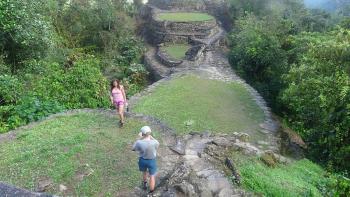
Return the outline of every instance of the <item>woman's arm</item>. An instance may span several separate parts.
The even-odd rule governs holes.
[[[113,97],[111,92],[110,94],[110,98],[112,105],[113,103]]]
[[[124,86],[121,87],[121,88],[124,99],[124,102],[127,102],[126,95],[124,88]]]

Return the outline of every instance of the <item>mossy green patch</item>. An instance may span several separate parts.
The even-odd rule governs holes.
[[[145,123],[129,119],[122,130],[118,128],[118,120],[104,115],[86,114],[80,114],[76,115],[59,117],[51,120],[45,121],[30,129],[26,129],[19,134],[15,140],[0,143],[0,176],[2,181],[32,190],[36,190],[35,189],[39,180],[48,178],[53,181],[53,186],[46,192],[62,195],[59,191],[59,183],[69,187],[64,195],[79,196],[118,195],[120,192],[132,190],[140,181],[140,174],[137,167],[137,154],[131,151],[131,147],[137,136],[139,129]]]
[[[269,167],[258,159],[259,158],[245,156],[235,152],[232,152],[231,158],[232,158],[241,176],[241,182],[246,189],[264,196],[289,197],[302,196],[324,196],[323,190],[327,190],[325,186],[332,180],[326,177],[326,172],[318,165],[306,159],[300,160],[287,165],[278,165],[274,168]]]
[[[252,98],[249,92],[239,83],[229,83],[213,80],[209,80],[191,75],[188,75],[183,77],[174,79],[161,85],[150,95],[141,99],[134,108],[133,111],[153,116],[167,123],[171,127],[175,129],[179,134],[187,133],[191,131],[200,131],[209,130],[213,132],[223,133],[240,132],[248,132],[253,138],[260,138],[263,136],[257,131],[258,124],[262,122],[264,118],[263,112]]]
[[[180,60],[184,58],[186,54],[190,47],[190,45],[186,44],[174,44],[170,45],[167,45],[161,48],[169,55],[169,56],[175,59]]]
[[[157,16],[160,20],[164,20],[178,22],[188,22],[205,21],[214,20],[214,17],[210,15],[205,13],[189,12],[175,12],[173,13],[161,13]]]

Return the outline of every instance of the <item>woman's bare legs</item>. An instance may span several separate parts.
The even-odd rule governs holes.
[[[120,118],[121,127],[124,122],[124,105],[119,105],[118,109],[118,113]]]

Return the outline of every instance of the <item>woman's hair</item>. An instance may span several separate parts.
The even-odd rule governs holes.
[[[120,80],[116,79],[114,80],[112,80],[111,85],[111,92],[115,86],[114,87],[114,82],[117,82],[117,88],[120,89]]]

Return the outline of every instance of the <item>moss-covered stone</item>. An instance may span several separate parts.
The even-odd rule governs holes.
[[[261,161],[263,161],[267,166],[271,167],[275,167],[278,163],[278,161],[273,152],[267,151],[260,157]]]

